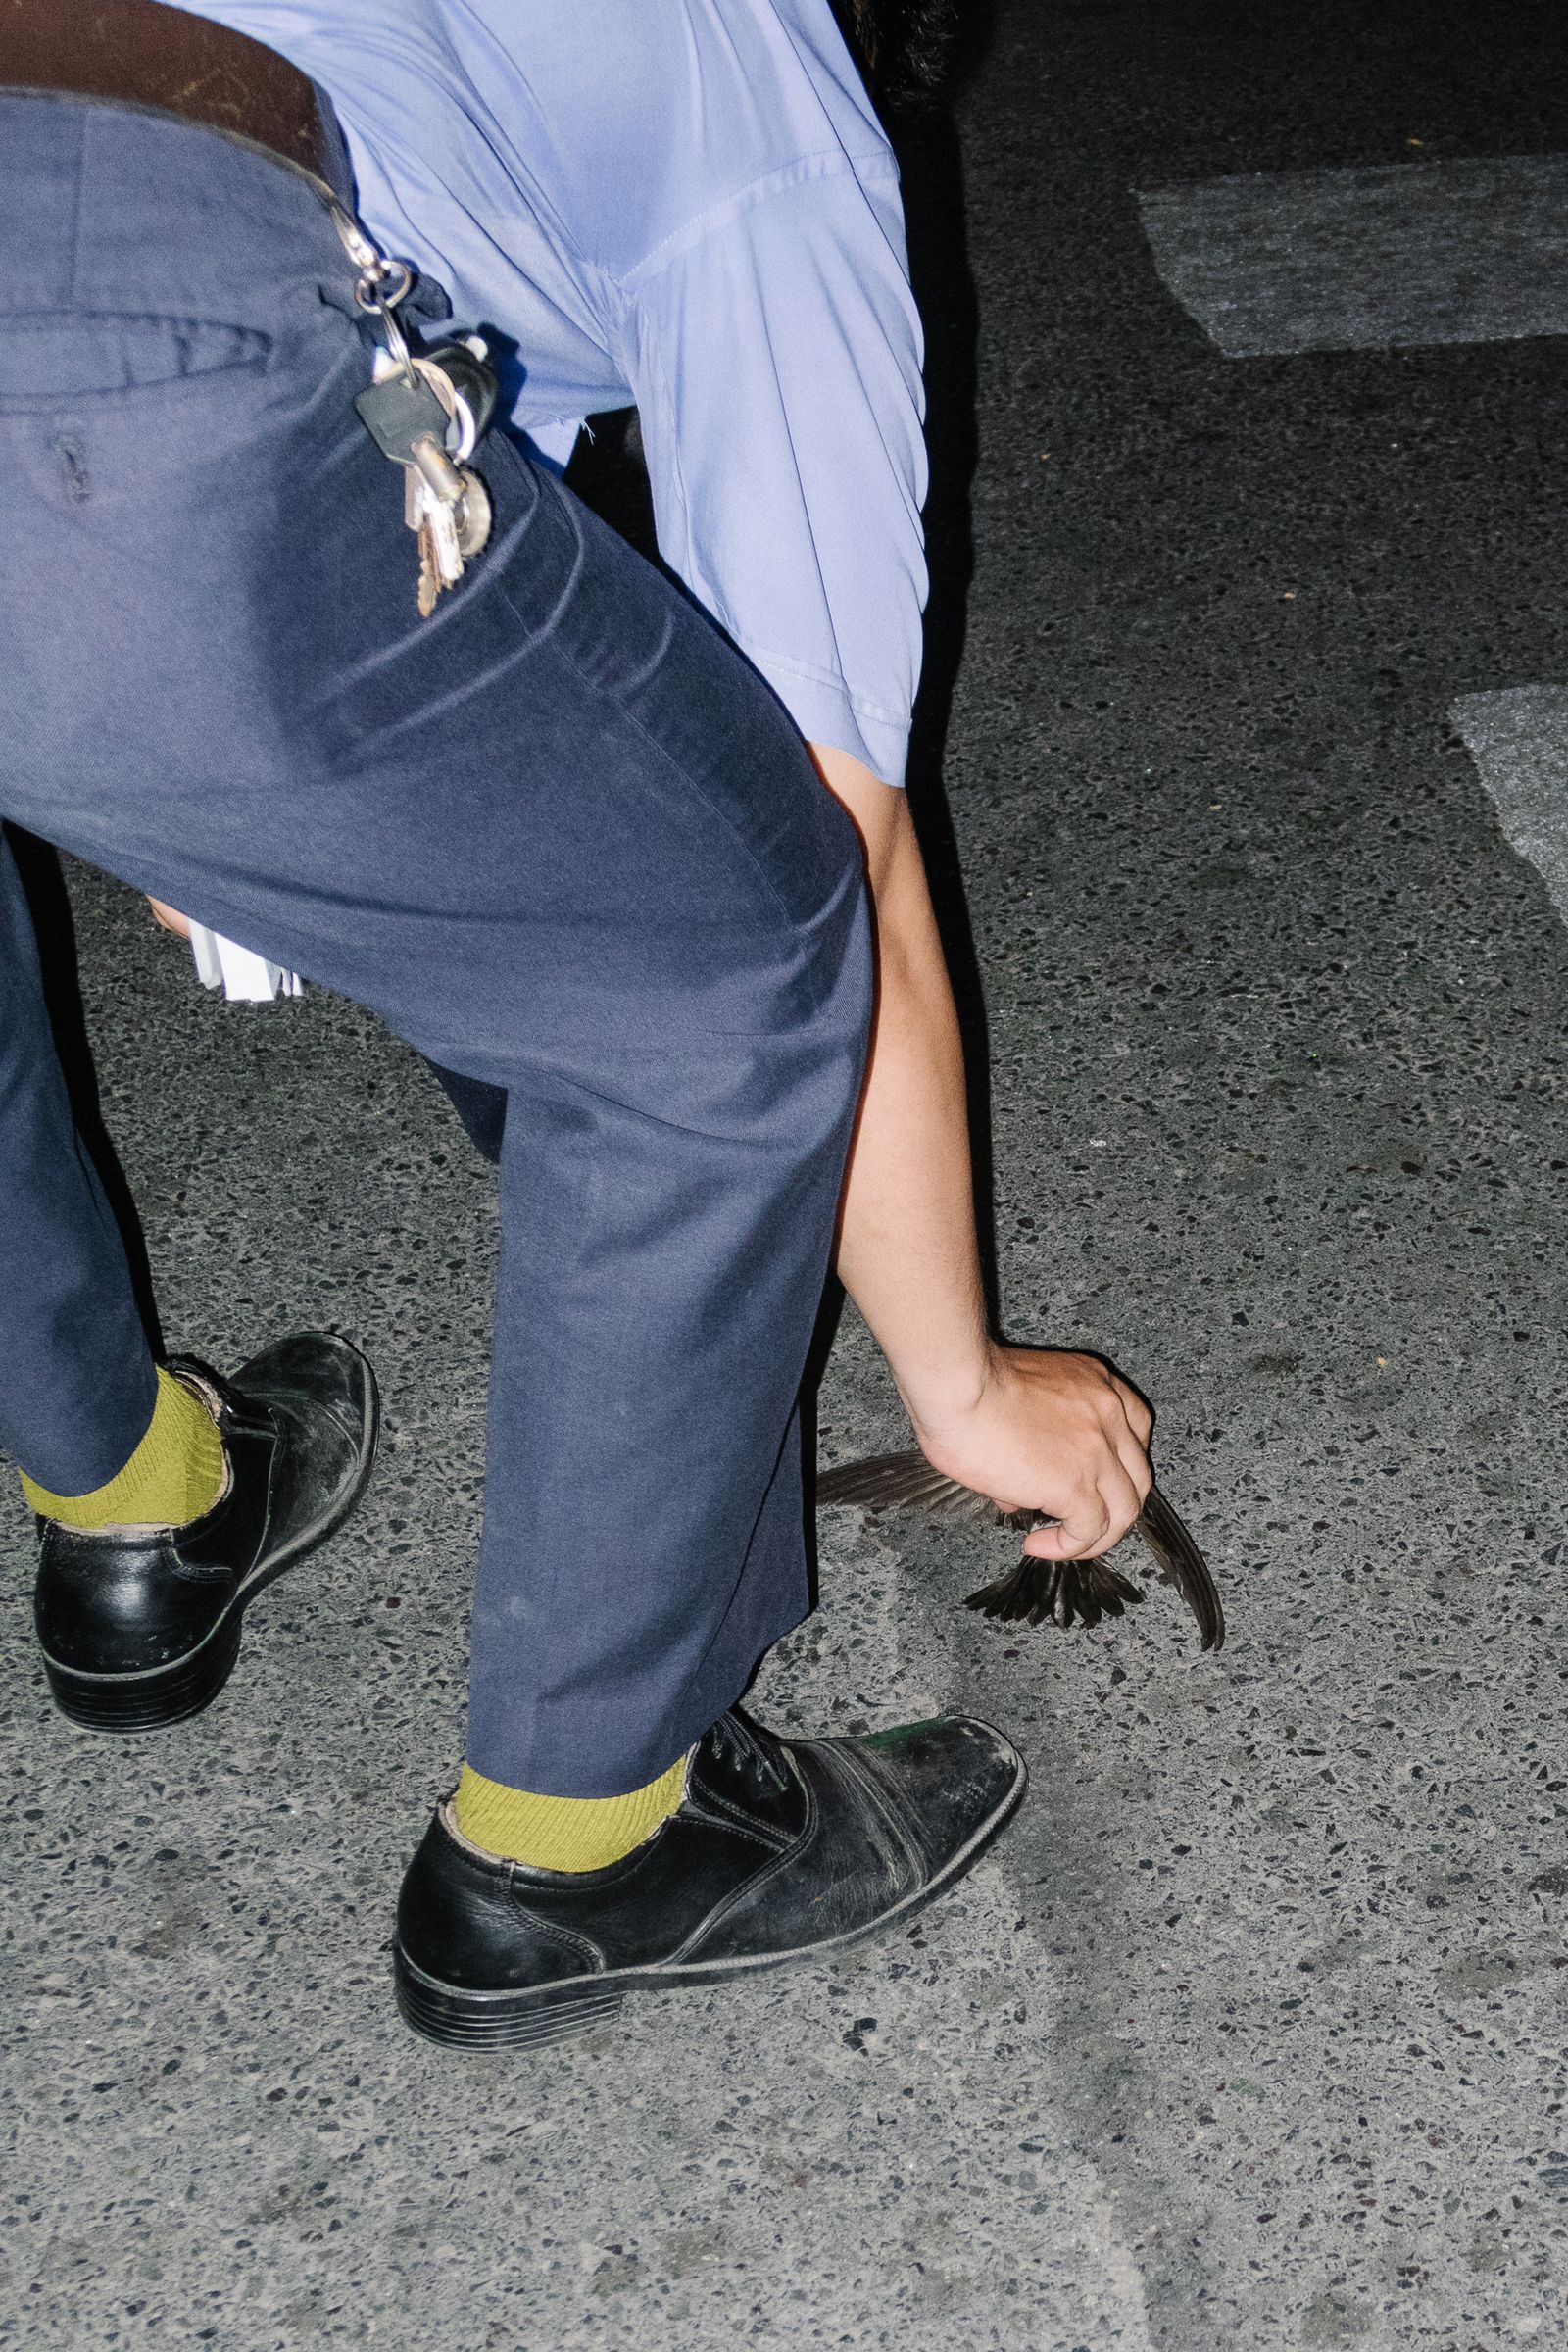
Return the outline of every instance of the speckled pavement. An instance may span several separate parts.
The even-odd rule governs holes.
[[[1162,277],[1221,350],[1234,357],[1360,348],[1372,349],[1560,335],[1568,331],[1568,156],[1521,156],[1426,162],[1409,155],[1401,163],[1282,173],[1244,173],[1140,193],[1140,212]]]
[[[215,1004],[119,888],[74,877],[107,1118],[141,1202],[171,1341],[233,1360],[269,1332],[320,1318],[368,1345],[387,1393],[383,1468],[348,1534],[260,1606],[222,1702],[161,1739],[95,1742],[50,1713],[28,1644],[24,1521],[3,1481],[5,2132],[0,2342],[21,2352],[212,2344],[226,2352],[371,2343],[407,2352],[1489,2352],[1567,2341],[1568,1524],[1561,1250],[1568,939],[1542,875],[1511,847],[1457,718],[1466,698],[1567,686],[1568,343],[1558,339],[1226,359],[1159,281],[1135,191],[1225,175],[1568,151],[1568,24],[1557,7],[1395,6],[1013,5],[958,110],[979,338],[973,587],[945,754],[952,841],[925,805],[966,1004],[986,1005],[1000,1293],[1016,1335],[1103,1348],[1157,1400],[1160,1473],[1224,1584],[1232,1639],[1202,1660],[1170,1595],[1091,1636],[1000,1635],[954,1604],[1008,1557],[1005,1537],[824,1515],[820,1611],[766,1666],[760,1707],[783,1725],[848,1727],[962,1703],[1011,1730],[1035,1775],[1023,1815],[961,1890],[907,1932],[838,1966],[656,2006],[543,2061],[454,2060],[407,2037],[391,2011],[384,1947],[399,1871],[458,1759],[494,1218],[489,1181],[418,1065],[356,1010],[319,995],[263,1012]],[[956,257],[924,254],[947,479],[937,495],[948,656],[963,550],[964,280]],[[891,1385],[849,1316],[820,1401],[824,1456],[903,1442]]]
[[[1568,685],[1508,688],[1459,697],[1450,713],[1475,760],[1481,780],[1495,805],[1501,828],[1516,851],[1539,869],[1558,913],[1568,922]]]

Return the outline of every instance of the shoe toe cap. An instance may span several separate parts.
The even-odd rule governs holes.
[[[336,1334],[309,1331],[288,1336],[260,1350],[233,1377],[233,1385],[243,1392],[286,1403],[303,1404],[337,1421],[347,1435],[357,1439],[375,1415],[375,1381],[368,1359],[353,1344]]]
[[[264,1408],[271,1430],[282,1439],[269,1469],[268,1509],[275,1528],[288,1531],[287,1540],[313,1544],[339,1522],[362,1492],[375,1457],[379,1411],[375,1379],[368,1359],[350,1343],[332,1334],[306,1332],[274,1343],[252,1358],[228,1384],[240,1402],[234,1429],[224,1431],[232,1446],[243,1446],[246,1408]]]
[[[939,1876],[1000,1825],[1019,1800],[1028,1777],[1022,1757],[1001,1731],[973,1717],[950,1717],[900,1725],[856,1741],[858,1756],[896,1805],[904,1822],[913,1833],[931,1876]]]

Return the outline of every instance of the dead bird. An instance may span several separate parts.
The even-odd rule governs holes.
[[[1001,1622],[1097,1626],[1104,1615],[1121,1617],[1129,1604],[1141,1604],[1145,1593],[1104,1559],[1044,1560],[1025,1554],[1011,1572],[966,1596],[965,1605]],[[818,1505],[858,1503],[875,1511],[893,1507],[918,1508],[933,1515],[991,1522],[1025,1533],[1058,1523],[1034,1508],[1004,1513],[991,1499],[933,1469],[917,1449],[867,1458],[830,1470],[817,1479]],[[1132,1530],[1148,1548],[1159,1579],[1179,1592],[1198,1623],[1202,1651],[1219,1651],[1226,1636],[1223,1609],[1207,1564],[1182,1520],[1156,1488],[1152,1488]]]

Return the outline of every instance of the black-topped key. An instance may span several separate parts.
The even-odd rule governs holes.
[[[357,396],[354,405],[382,454],[396,465],[411,466],[414,443],[429,437],[444,449],[448,424],[448,415],[432,385],[416,373],[412,386],[399,371],[378,380]]]

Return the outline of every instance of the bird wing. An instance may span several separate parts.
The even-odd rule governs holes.
[[[999,1622],[1040,1625],[1049,1620],[1066,1629],[1079,1621],[1087,1627],[1097,1626],[1103,1615],[1122,1617],[1128,1604],[1141,1604],[1145,1594],[1102,1558],[1071,1561],[1040,1560],[1026,1553],[1007,1575],[966,1596],[965,1606]]]
[[[998,1523],[1003,1518],[995,1503],[979,1493],[936,1471],[916,1449],[870,1457],[820,1473],[816,1482],[817,1504],[860,1504],[878,1510],[890,1507],[917,1507],[933,1515]]]
[[[1225,1623],[1222,1605],[1207,1564],[1182,1519],[1155,1486],[1150,1490],[1135,1528],[1154,1561],[1162,1580],[1173,1586],[1187,1603],[1199,1627],[1202,1651],[1218,1651],[1225,1643]]]
[[[818,1476],[816,1492],[818,1504],[860,1504],[868,1508],[910,1507],[949,1517],[1036,1527],[1056,1524],[1044,1512],[1004,1514],[991,1499],[934,1470],[916,1448],[839,1466]],[[1008,1576],[971,1595],[967,1604],[1001,1620],[1097,1624],[1103,1613],[1121,1615],[1126,1601],[1143,1595],[1102,1561],[1041,1562],[1026,1556]],[[1180,1517],[1156,1488],[1152,1489],[1133,1528],[1151,1554],[1159,1577],[1180,1593],[1198,1623],[1202,1650],[1219,1650],[1225,1640],[1223,1608],[1206,1563]]]

